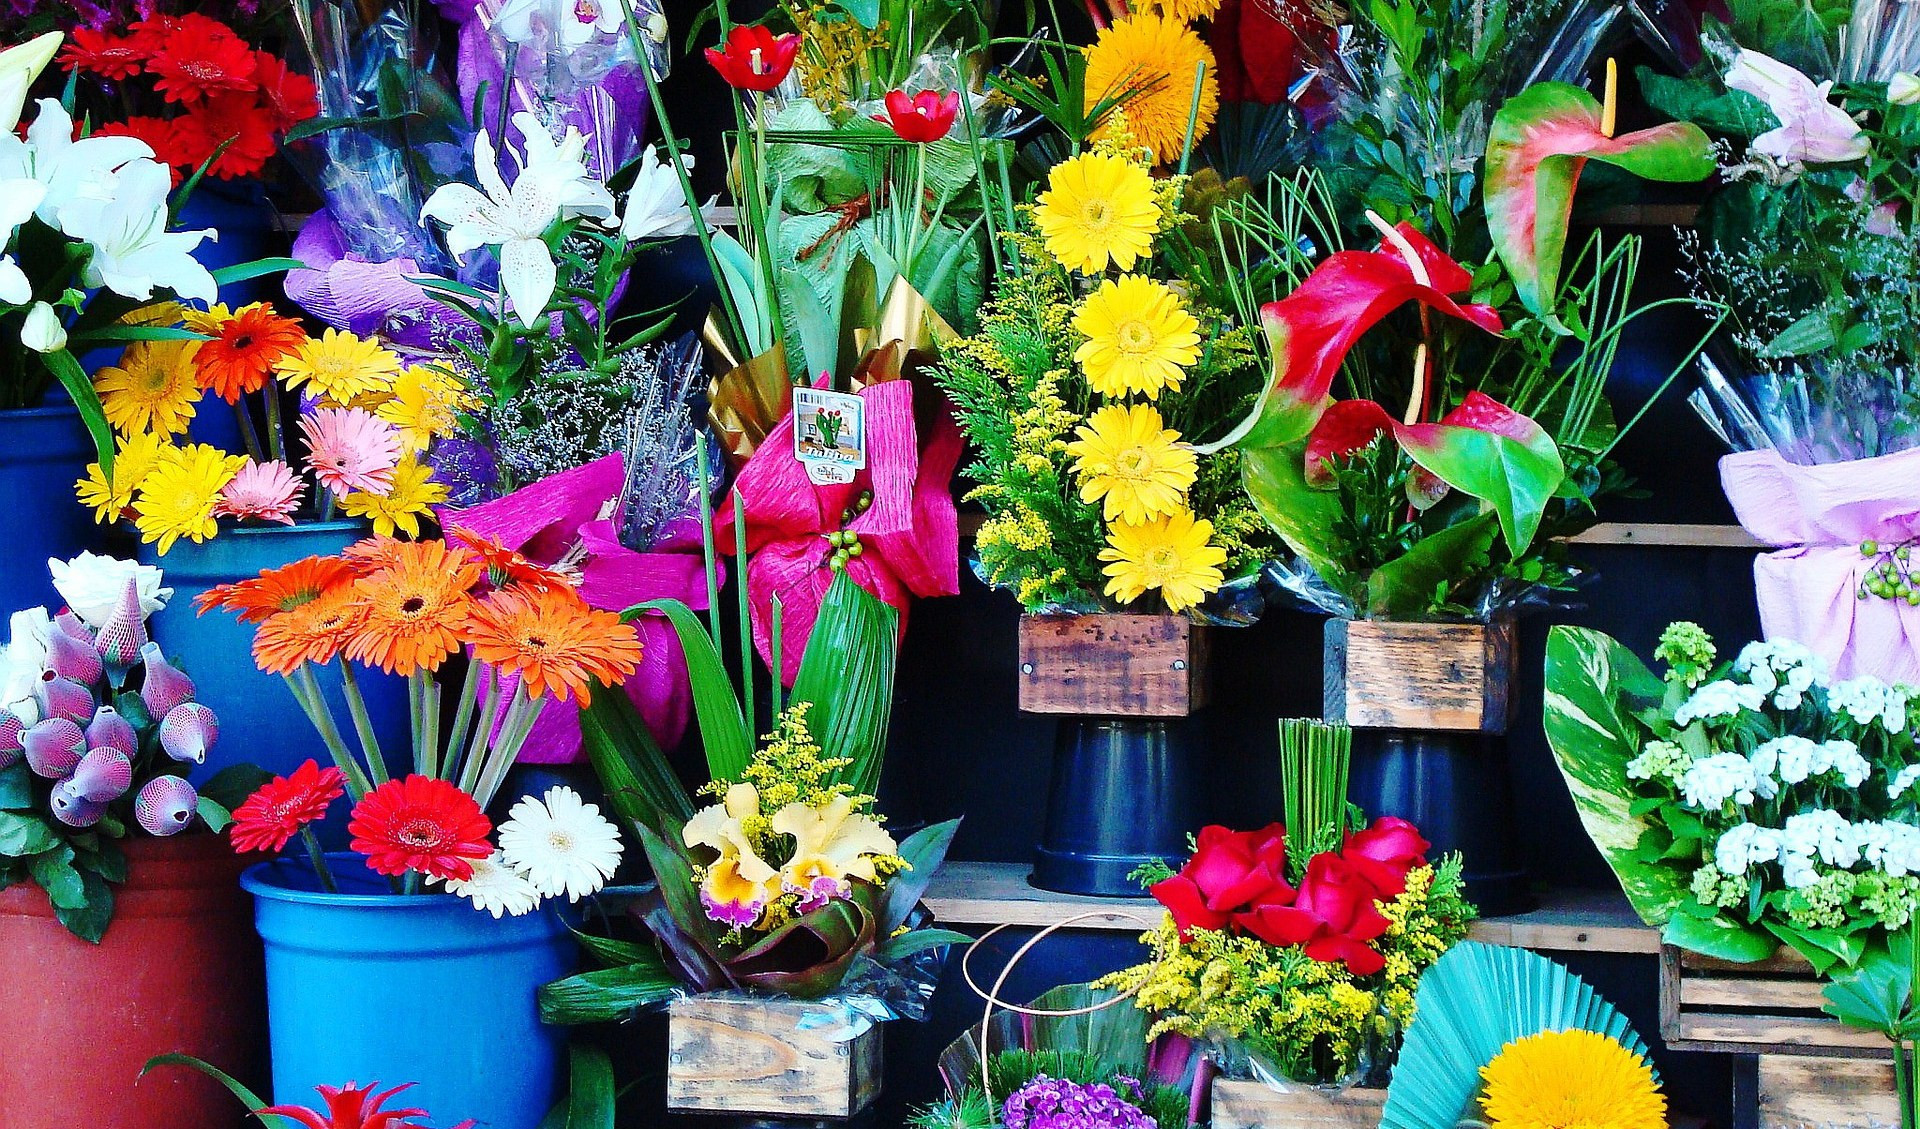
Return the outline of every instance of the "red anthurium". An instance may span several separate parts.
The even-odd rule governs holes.
[[[709,62],[729,84],[738,89],[767,92],[780,85],[791,71],[802,37],[793,33],[777,36],[761,25],[738,25],[728,34],[724,49],[708,48],[705,53]]]
[[[1238,916],[1265,905],[1286,905],[1294,898],[1294,890],[1285,882],[1285,829],[1275,823],[1257,832],[1235,832],[1220,826],[1203,827],[1197,838],[1195,853],[1179,873],[1152,886],[1149,892],[1168,909],[1184,939],[1193,928],[1220,930]]]
[[[1296,442],[1308,436],[1326,408],[1333,380],[1351,347],[1373,326],[1407,301],[1414,301],[1497,334],[1504,329],[1498,313],[1491,306],[1457,303],[1453,296],[1471,288],[1471,275],[1416,229],[1403,222],[1396,233],[1412,250],[1427,277],[1423,283],[1394,241],[1372,251],[1342,251],[1326,258],[1292,294],[1263,308],[1262,317],[1271,343],[1274,371],[1267,388],[1250,417],[1211,450],[1233,445],[1271,447]]]
[[[1426,864],[1425,854],[1432,846],[1409,821],[1396,817],[1381,817],[1365,830],[1353,832],[1347,836],[1341,853],[1350,865],[1378,890],[1382,898],[1398,897],[1405,889],[1407,873],[1415,868]]]
[[[745,573],[756,650],[771,662],[771,603],[777,594],[782,604],[782,680],[792,684],[822,601],[835,576],[828,534],[853,534],[860,553],[845,560],[844,569],[860,586],[900,610],[903,632],[912,596],[952,595],[958,592],[958,528],[950,481],[963,450],[962,438],[943,401],[929,403],[924,423],[916,422],[914,385],[906,379],[875,382],[858,393],[866,403],[867,465],[850,484],[814,485],[794,453],[794,423],[791,411],[768,436],[742,471],[734,487],[745,510],[750,558]],[[715,516],[715,541],[724,552],[734,548],[734,502],[732,496]]]
[[[941,93],[929,90],[911,96],[902,90],[895,90],[885,96],[886,114],[873,116],[873,120],[889,125],[898,137],[909,142],[930,143],[946,138],[958,113],[960,95],[956,92]]]
[[[362,1088],[351,1082],[343,1087],[321,1086],[317,1088],[327,1107],[325,1113],[306,1107],[289,1105],[268,1106],[255,1112],[259,1115],[275,1115],[289,1119],[308,1129],[409,1129],[417,1124],[413,1119],[427,1117],[427,1111],[415,1108],[385,1110],[381,1108],[388,1099],[415,1084],[409,1083],[376,1093],[378,1084]],[[477,1123],[468,1119],[451,1129],[469,1129]]]
[[[1380,913],[1375,903],[1384,896],[1352,862],[1331,851],[1312,858],[1292,906],[1264,906],[1247,914],[1244,923],[1248,932],[1271,944],[1283,946],[1302,945],[1307,956],[1319,961],[1344,963],[1352,974],[1364,976],[1379,972],[1384,966],[1384,957],[1369,943],[1385,933],[1390,923]]]

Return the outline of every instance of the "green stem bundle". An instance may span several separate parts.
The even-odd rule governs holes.
[[[1290,858],[1303,861],[1313,853],[1337,845],[1346,832],[1347,796],[1351,757],[1351,729],[1344,724],[1308,719],[1280,719],[1279,728],[1284,818],[1291,844]]]

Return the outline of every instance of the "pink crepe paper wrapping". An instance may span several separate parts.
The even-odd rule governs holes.
[[[958,593],[958,520],[949,484],[963,450],[961,435],[943,398],[928,406],[924,447],[914,413],[914,384],[903,379],[874,384],[858,392],[866,403],[867,465],[852,484],[815,486],[794,454],[794,418],[789,411],[740,473],[735,488],[746,509],[750,559],[746,571],[753,636],[761,659],[771,663],[771,604],[776,592],[782,603],[782,681],[791,685],[823,599],[834,578],[826,533],[842,529],[841,515],[868,489],[874,494],[868,510],[843,527],[858,534],[863,554],[847,562],[847,573],[864,588],[899,610],[904,633],[910,598]],[[715,540],[724,553],[735,546],[732,494],[715,517]]]
[[[1742,526],[1757,539],[1780,548],[1755,559],[1755,584],[1763,630],[1768,639],[1802,642],[1827,661],[1836,680],[1869,675],[1890,682],[1920,683],[1920,610],[1901,601],[1857,597],[1860,581],[1875,560],[1863,557],[1858,546],[1870,538],[1892,546],[1920,533],[1920,448],[1870,459],[1809,466],[1788,463],[1770,448],[1725,456],[1720,463],[1723,487]]]
[[[493,538],[539,564],[552,564],[577,544],[585,550],[578,591],[590,606],[618,612],[646,600],[676,598],[701,611],[707,606],[698,522],[690,518],[679,521],[655,551],[639,553],[620,544],[613,521],[598,515],[621,492],[625,476],[623,457],[617,453],[547,478],[501,498],[466,509],[442,511],[443,528]],[[634,622],[643,648],[643,662],[624,688],[657,741],[669,750],[680,742],[690,719],[690,689],[678,637],[664,617],[649,614]],[[550,703],[540,714],[518,759],[523,763],[573,763],[581,758],[578,710],[572,704]],[[502,691],[511,692],[511,676],[502,678]]]

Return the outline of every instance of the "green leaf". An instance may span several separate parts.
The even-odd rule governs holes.
[[[217,284],[222,287],[272,274],[301,269],[306,269],[306,264],[300,260],[289,258],[265,258],[258,260],[236,264],[211,271]]]
[[[115,324],[74,334],[72,340],[89,345],[108,342],[161,341],[204,341],[209,339],[207,335],[179,327],[159,326],[121,325]]]
[[[11,811],[0,812],[0,854],[17,857],[35,855],[52,849],[61,843],[60,837],[42,817]]]
[[[618,692],[597,695],[589,706],[579,712],[583,747],[602,785],[610,807],[619,818],[665,835],[683,825],[694,813],[694,804],[629,698]]]
[[[1467,562],[1488,554],[1499,532],[1497,516],[1489,511],[1447,527],[1416,542],[1405,554],[1376,568],[1367,578],[1367,616],[1412,620],[1426,613],[1438,586],[1464,574]]]
[[[704,954],[718,964],[720,946],[716,923],[708,918],[700,899],[691,861],[677,841],[669,841],[642,825],[635,829],[656,881],[661,900],[676,926],[692,940]]]
[[[103,937],[112,917],[114,897],[111,887],[98,875],[90,870],[80,870],[85,889],[80,905],[74,908],[55,907],[57,919],[79,938],[96,944]]]
[[[255,765],[242,763],[231,765],[217,772],[198,788],[198,793],[202,798],[211,800],[230,812],[236,809],[259,788],[273,779],[273,775]]]
[[[1566,475],[1558,445],[1538,426],[1526,441],[1474,427],[1438,423],[1407,426],[1397,430],[1399,441],[1410,458],[1454,488],[1490,504],[1499,517],[1501,529],[1514,556],[1523,555],[1536,534],[1546,508]]]
[[[1769,919],[1762,923],[1766,929],[1809,961],[1813,965],[1816,975],[1824,976],[1837,965],[1851,967],[1861,959],[1866,947],[1865,939],[1857,934],[1848,934],[1826,929],[1801,929],[1777,920]]]
[[[646,962],[658,956],[657,950],[651,946],[643,943],[623,941],[601,937],[575,930],[571,930],[577,942],[589,953],[606,966],[616,967]]]
[[[1752,963],[1770,958],[1778,949],[1777,941],[1764,931],[1744,926],[1721,915],[1708,919],[1703,919],[1683,914],[1675,914],[1666,923],[1662,935],[1665,942],[1686,950],[1717,959],[1741,963]]]
[[[1920,1016],[1915,1015],[1911,932],[1902,932],[1889,937],[1890,948],[1877,946],[1867,950],[1854,967],[1835,976],[1823,990],[1826,1001],[1822,1009],[1847,1025],[1879,1032],[1891,1039],[1911,1040],[1920,1029]]]
[[[1821,306],[1802,316],[1765,345],[1762,355],[1775,358],[1807,355],[1831,350],[1838,344],[1834,335],[1832,320],[1826,307]]]
[[[24,759],[0,770],[0,811],[12,811],[31,810],[34,806],[32,782],[33,777]]]
[[[96,459],[105,475],[111,476],[114,453],[112,429],[106,418],[103,407],[90,379],[69,350],[61,349],[41,355],[45,362],[66,391],[79,412],[96,448]]]
[[[1635,911],[1650,925],[1663,925],[1688,894],[1688,877],[1672,865],[1641,863],[1636,852],[1643,835],[1653,826],[1648,815],[1633,813],[1634,789],[1625,772],[1626,764],[1637,756],[1649,730],[1634,718],[1634,711],[1659,704],[1665,686],[1635,655],[1606,634],[1586,628],[1554,627],[1547,642],[1543,723],[1547,738],[1586,831],[1614,871]]]
[[[196,804],[196,811],[211,831],[217,834],[223,831],[232,821],[232,814],[229,809],[204,795],[199,795]]]
[[[975,939],[966,934],[944,929],[921,929],[890,938],[878,945],[873,956],[882,963],[891,963],[930,949],[951,945],[971,945]]]
[[[74,867],[75,853],[71,847],[63,845],[28,858],[29,871],[33,879],[47,894],[55,908],[73,910],[85,907],[86,889],[81,872]]]
[[[667,969],[663,959],[655,952],[647,961],[579,974],[540,987],[538,998],[541,1022],[554,1026],[623,1021],[631,1017],[636,1009],[667,1001],[682,991],[685,985]]]
[[[811,703],[808,718],[811,732],[826,757],[848,759],[829,783],[848,783],[856,793],[872,795],[877,790],[889,732],[898,641],[898,611],[861,587],[843,571],[836,576],[824,598],[792,688],[791,701]]]
[[[269,1104],[243,1084],[218,1068],[198,1058],[184,1054],[170,1053],[153,1057],[142,1067],[140,1078],[158,1066],[184,1066],[197,1070],[221,1083],[250,1111],[259,1111]],[[255,1113],[256,1118],[271,1129],[302,1129],[297,1123],[281,1115]]]
[[[908,863],[909,869],[897,875],[887,884],[879,916],[878,935],[888,938],[907,921],[942,864],[960,825],[957,819],[925,828],[908,837],[899,847],[899,856]]]
[[[569,1045],[570,1077],[568,1104],[568,1129],[615,1129],[616,1088],[612,1064],[607,1052],[586,1042],[575,1040]]]
[[[1338,591],[1348,592],[1353,583],[1343,563],[1351,558],[1350,545],[1336,533],[1344,516],[1338,493],[1312,488],[1305,481],[1305,445],[1303,441],[1270,447],[1246,447],[1241,450],[1243,486],[1258,512],[1289,548],[1306,560],[1328,584]]]
[[[674,628],[684,654],[697,718],[712,780],[738,782],[751,759],[755,743],[729,675],[706,628],[689,606],[678,600],[654,600],[630,608],[623,617],[630,621],[645,611],[663,613]]]

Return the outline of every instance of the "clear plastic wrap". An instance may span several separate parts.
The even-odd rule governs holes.
[[[1909,369],[1871,374],[1837,371],[1822,359],[1811,358],[1780,370],[1735,376],[1706,355],[1696,361],[1702,384],[1688,401],[1721,441],[1734,451],[1773,449],[1789,463],[1819,465],[1883,456],[1920,446],[1920,382]]]
[[[1569,566],[1562,566],[1568,574],[1566,587],[1553,587],[1506,577],[1496,577],[1481,587],[1457,618],[1472,622],[1486,623],[1539,611],[1577,610],[1582,605],[1571,597],[1571,590],[1585,587],[1598,578],[1594,573]],[[1275,561],[1262,570],[1262,588],[1268,595],[1270,605],[1343,618],[1365,618],[1362,612],[1347,595],[1330,586],[1304,559],[1296,557],[1291,562]]]

